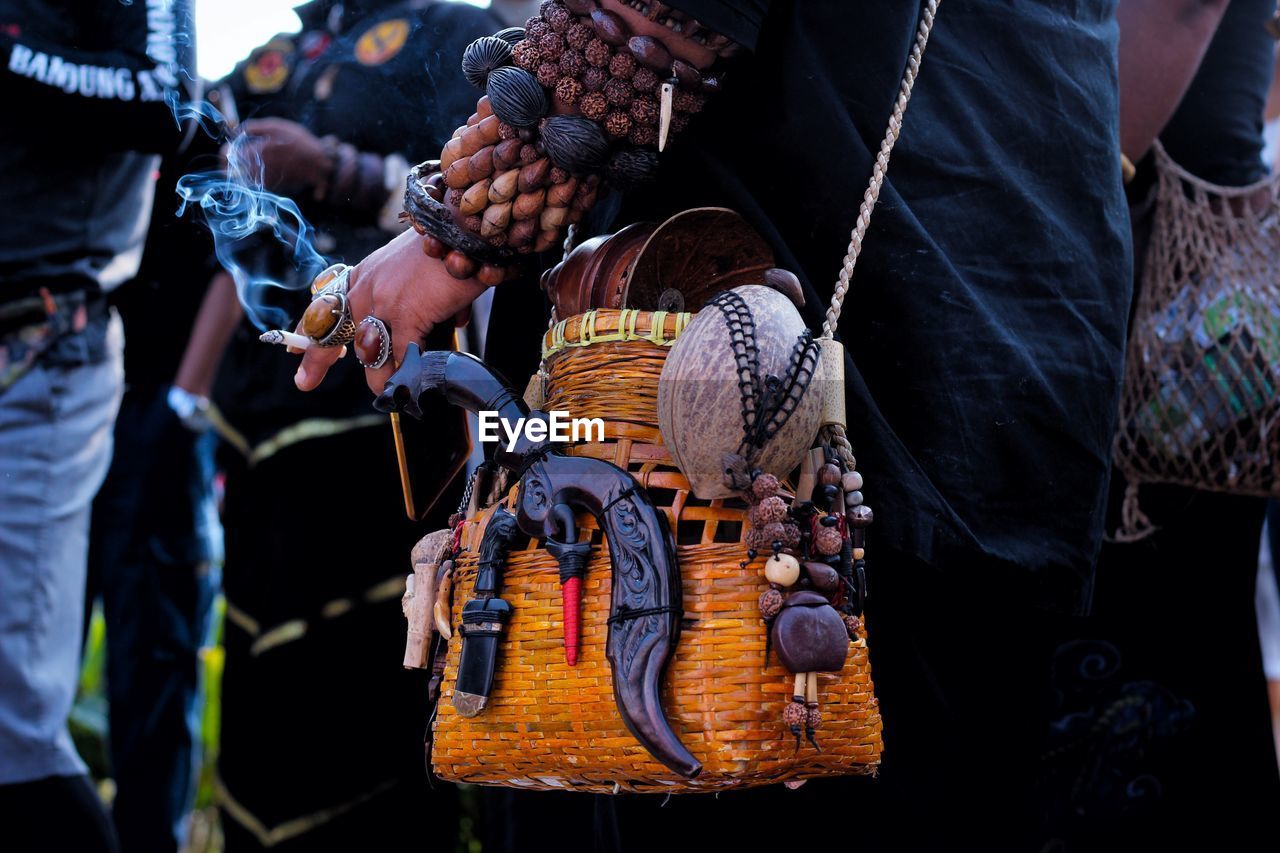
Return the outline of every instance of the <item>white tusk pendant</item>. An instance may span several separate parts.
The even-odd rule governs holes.
[[[658,151],[662,152],[665,148],[670,128],[672,116],[674,90],[675,86],[673,81],[667,81],[661,84],[660,118],[660,123],[658,139]]]

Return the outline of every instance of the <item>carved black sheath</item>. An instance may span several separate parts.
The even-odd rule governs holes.
[[[606,536],[612,565],[612,601],[607,648],[616,703],[625,725],[654,758],[685,778],[695,778],[703,767],[675,735],[661,705],[661,684],[680,633],[682,591],[673,540],[664,514],[657,510],[640,484],[629,473],[603,460],[564,456],[546,442],[532,442],[521,436],[513,449],[500,446],[494,450],[494,461],[521,474],[516,521],[529,536],[544,536],[546,517],[559,503],[592,513]],[[512,423],[519,417],[546,419],[544,412],[530,412],[508,384],[476,358],[453,352],[422,353],[412,343],[402,364],[374,405],[381,411],[404,411],[421,418],[420,396],[428,391],[443,393],[450,402],[475,412],[493,410]],[[474,610],[476,630],[468,637],[497,645],[498,637],[481,630],[489,611]],[[485,679],[484,664],[476,664],[477,684]],[[464,632],[468,617],[464,607]]]
[[[491,692],[497,664],[499,643],[512,612],[511,604],[499,597],[503,565],[512,543],[519,532],[515,516],[498,506],[486,526],[478,552],[478,570],[473,591],[476,596],[464,605],[459,632],[463,636],[453,703],[460,716],[473,717],[480,713],[486,705]]]

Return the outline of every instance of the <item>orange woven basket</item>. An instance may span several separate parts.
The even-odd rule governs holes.
[[[843,671],[819,675],[823,720],[818,732],[821,753],[807,743],[798,748],[780,719],[794,679],[774,657],[765,665],[766,633],[756,600],[767,587],[760,559],[743,568],[745,505],[696,499],[665,448],[656,425],[657,383],[668,348],[689,320],[689,315],[599,309],[559,323],[543,338],[549,376],[545,409],[605,419],[605,442],[574,445],[568,453],[606,459],[631,472],[666,513],[675,537],[683,587],[684,618],[679,642],[664,681],[663,704],[679,738],[705,767],[695,780],[684,779],[653,759],[626,729],[615,705],[606,650],[611,582],[608,552],[592,517],[581,515],[579,525],[593,531],[594,546],[582,592],[582,639],[577,666],[565,663],[557,561],[534,539],[511,551],[505,567],[502,595],[515,609],[501,647],[497,673],[488,707],[476,717],[462,718],[451,705],[461,643],[450,642],[431,755],[436,774],[448,780],[546,790],[577,790],[601,793],[715,791],[817,777],[875,773],[881,753],[881,721],[873,688],[864,631],[851,646]],[[464,522],[461,556],[455,561],[453,622],[456,626],[476,573],[476,551],[493,507]]]

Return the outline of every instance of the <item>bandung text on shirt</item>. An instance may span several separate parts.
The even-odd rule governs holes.
[[[72,62],[59,55],[38,51],[19,43],[13,46],[8,66],[9,71],[72,94],[88,97],[129,101],[139,98],[143,101],[158,101],[164,99],[166,90],[177,89],[180,72],[177,45],[177,24],[171,0],[147,0],[146,55],[156,63],[155,68],[135,72],[126,67],[97,66]]]

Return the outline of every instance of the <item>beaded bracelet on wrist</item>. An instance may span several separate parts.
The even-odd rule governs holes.
[[[664,4],[624,4],[619,13],[600,8],[598,0],[548,0],[523,28],[510,28],[472,42],[463,54],[462,69],[469,81],[486,91],[466,125],[457,129],[437,159],[415,166],[407,181],[405,216],[424,237],[424,251],[443,260],[451,275],[494,285],[513,275],[523,256],[561,245],[566,231],[593,206],[604,184],[620,190],[655,177],[659,152],[720,87],[721,76],[674,58],[661,41],[646,35],[634,35],[626,17],[651,21],[704,48],[718,61],[736,54],[739,46]]]

